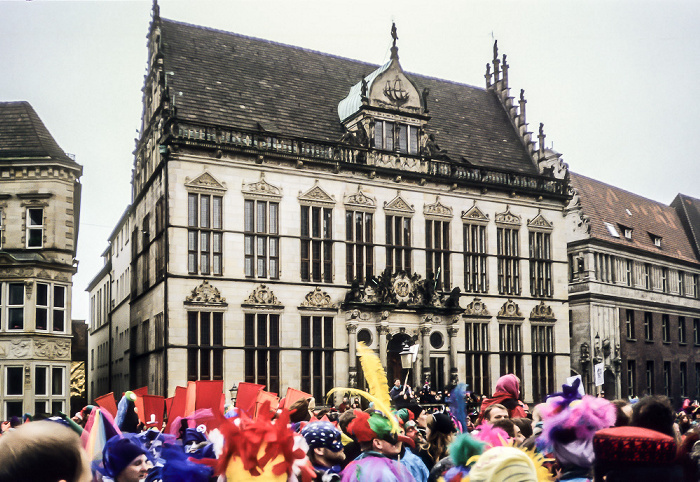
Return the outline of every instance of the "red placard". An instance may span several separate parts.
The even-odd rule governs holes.
[[[101,408],[107,411],[111,414],[114,419],[117,413],[117,405],[114,396],[113,391],[107,394],[100,397],[95,398],[95,404]]]

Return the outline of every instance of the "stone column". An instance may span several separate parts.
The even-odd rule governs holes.
[[[450,325],[447,329],[449,337],[450,361],[450,384],[455,385],[457,384],[459,379],[458,368],[458,363],[457,356],[458,358],[457,343],[456,338],[459,331],[459,323],[458,325],[459,318],[457,321]]]
[[[425,321],[420,327],[420,331],[422,338],[422,357],[423,365],[422,369],[423,381],[424,383],[427,379],[430,384],[430,334],[432,330],[432,318],[429,314],[425,320]]]
[[[356,359],[357,332],[358,324],[355,320],[346,321],[346,328],[348,332],[348,340],[349,356],[348,365],[349,371],[348,386],[352,388],[356,388],[356,378],[357,374]]]
[[[387,335],[389,332],[389,326],[387,321],[381,321],[377,326],[377,330],[379,337],[379,353],[381,365],[386,369],[387,363]]]

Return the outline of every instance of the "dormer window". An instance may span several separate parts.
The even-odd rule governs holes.
[[[395,124],[393,122],[378,120],[375,124],[375,148],[393,151],[394,147],[394,128]]]
[[[632,232],[633,232],[632,228],[627,227],[622,225],[620,225],[621,232],[622,232],[624,236],[627,240],[631,240],[632,238]]]
[[[661,248],[662,242],[662,238],[659,236],[655,236],[657,235],[650,234],[653,244],[657,247]]]
[[[398,142],[399,140],[398,151],[401,153],[418,154],[419,130],[417,126],[398,124]]]
[[[416,126],[398,123],[382,120],[376,120],[374,130],[374,148],[392,151],[397,150],[399,153],[418,154],[419,136],[419,128]]]

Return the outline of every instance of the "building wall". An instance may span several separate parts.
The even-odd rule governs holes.
[[[0,329],[0,418],[4,419],[25,413],[65,411],[69,409],[71,344],[71,305],[75,225],[74,199],[80,168],[69,169],[43,163],[35,168],[29,159],[20,166],[4,161],[0,174],[2,189],[0,208],[2,220],[2,254],[0,258],[0,287],[2,318]],[[27,223],[28,209],[42,209],[41,246],[27,249]],[[19,313],[17,329],[11,326],[10,312]],[[10,289],[17,293],[16,304],[11,305]],[[22,254],[9,256],[5,251]]]

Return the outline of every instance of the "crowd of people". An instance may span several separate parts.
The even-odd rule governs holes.
[[[120,402],[117,416],[113,418],[88,405],[72,419],[62,416],[15,419],[3,424],[0,439],[0,481],[67,482],[107,481],[120,482],[157,481],[284,481],[443,482],[628,481],[700,481],[700,406],[687,400],[678,414],[665,396],[647,396],[633,403],[584,395],[577,380],[532,409],[521,401],[519,378],[509,373],[499,379],[494,394],[475,407],[465,385],[458,385],[438,403],[425,404],[397,379],[390,389],[384,374],[365,374],[371,390],[334,389],[345,395],[337,407],[316,407],[313,398],[298,398],[288,409],[266,402],[252,415],[229,405],[222,414],[202,409],[172,422],[169,430],[144,427],[134,415],[134,393],[127,392]]]

